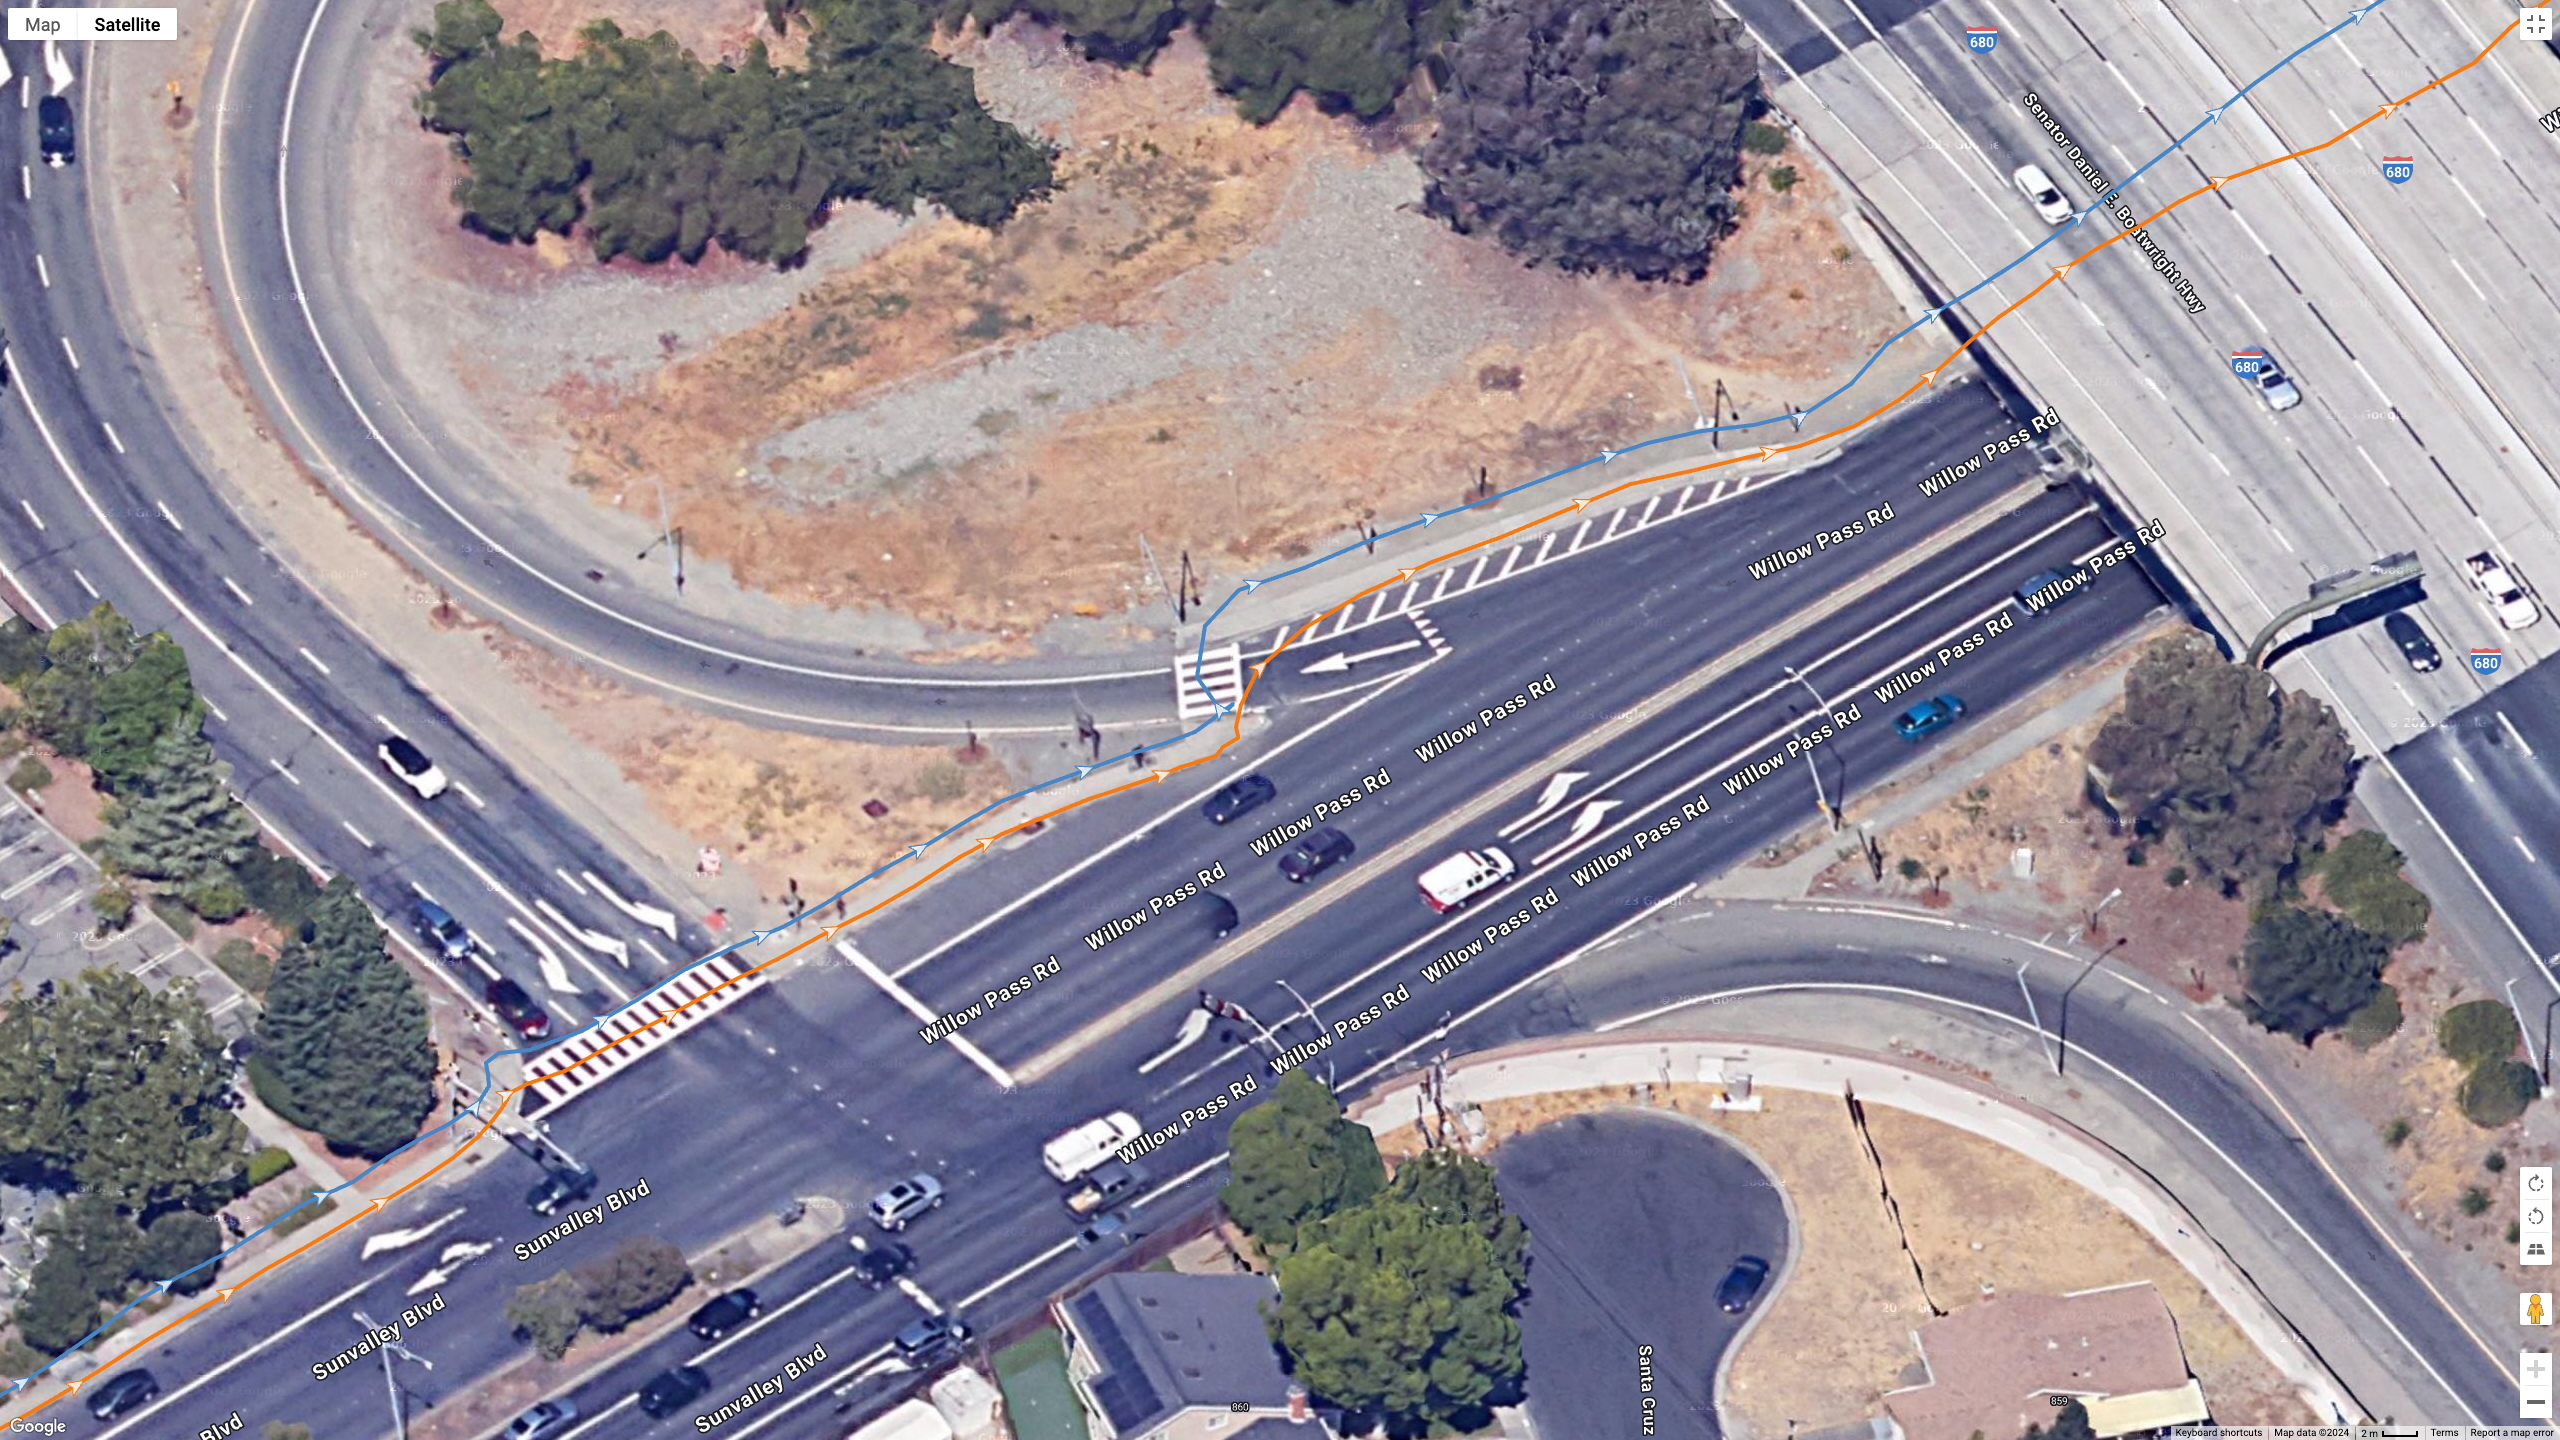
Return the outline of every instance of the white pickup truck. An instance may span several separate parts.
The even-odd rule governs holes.
[[[2538,605],[2497,558],[2489,551],[2467,557],[2465,565],[2474,586],[2486,599],[2503,627],[2510,630],[2519,630],[2535,624],[2540,615]]]

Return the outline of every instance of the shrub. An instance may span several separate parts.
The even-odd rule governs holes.
[[[2171,888],[2180,888],[2189,880],[2189,873],[2183,865],[2172,865],[2164,874],[2163,878],[2166,885]]]
[[[2508,1162],[2502,1151],[2493,1150],[2484,1157],[2483,1166],[2492,1174],[2502,1173],[2506,1168]]]
[[[2350,1016],[2340,1033],[2345,1041],[2358,1050],[2369,1050],[2395,1034],[2403,1022],[2403,1013],[2395,986],[2385,983],[2378,986],[2374,996]]]
[[[195,918],[176,897],[155,892],[147,897],[144,902],[147,909],[183,941],[193,940],[196,932]]]
[[[234,938],[224,942],[217,950],[213,958],[215,966],[245,991],[256,997],[263,998],[273,971],[273,962],[255,945],[243,939]]]
[[[50,785],[54,777],[49,768],[33,755],[27,755],[20,758],[8,777],[8,784],[11,789],[21,792],[39,791]]]
[[[2411,1127],[2407,1119],[2395,1117],[2383,1127],[2382,1137],[2386,1145],[2396,1149],[2408,1139],[2411,1133]]]
[[[210,1263],[225,1249],[222,1227],[211,1217],[180,1209],[161,1214],[146,1228],[133,1266],[135,1277],[151,1284],[167,1281],[173,1294],[194,1295],[210,1286],[218,1274],[218,1266]]]
[[[250,908],[270,918],[289,940],[297,935],[321,893],[320,886],[300,862],[260,847],[230,870]]]
[[[576,1278],[565,1270],[540,1281],[518,1287],[502,1311],[512,1333],[550,1361],[561,1359],[582,1328],[584,1292]]]
[[[2478,1187],[2468,1187],[2458,1196],[2457,1207],[2466,1217],[2476,1217],[2484,1213],[2491,1205],[2491,1198],[2485,1190]]]
[[[946,760],[929,764],[918,773],[916,784],[918,792],[928,799],[940,803],[948,804],[961,799],[967,791],[967,777],[957,764]]]
[[[2457,1098],[2464,1116],[2476,1125],[2486,1129],[2500,1128],[2518,1118],[2540,1093],[2540,1080],[2533,1067],[2514,1060],[2490,1060],[2473,1069],[2460,1085]]]
[[[134,902],[131,892],[121,885],[111,882],[100,887],[90,898],[90,905],[101,933],[114,933],[122,930],[130,924],[134,909]]]
[[[1916,881],[1925,874],[1926,868],[1921,861],[1913,857],[1904,857],[1897,863],[1896,872],[1907,881]]]
[[[1782,194],[1787,193],[1799,183],[1801,177],[1793,166],[1780,165],[1769,170],[1766,175],[1767,181],[1772,191]]]
[[[689,1266],[681,1250],[660,1236],[637,1236],[625,1241],[603,1259],[578,1268],[573,1272],[583,1294],[581,1313],[586,1324],[602,1332],[616,1332],[667,1303],[693,1281]]]
[[[201,918],[217,924],[237,918],[250,907],[244,889],[229,877],[205,881],[191,886],[180,892],[180,898],[188,909]]]
[[[262,1147],[250,1156],[244,1171],[244,1189],[253,1190],[291,1171],[295,1164],[293,1157],[280,1147]]]
[[[2379,832],[2359,831],[2338,842],[2322,858],[2320,866],[2325,895],[2360,926],[2401,945],[2424,935],[2431,909],[2427,896],[2402,876],[2402,854]]]
[[[1789,141],[1788,134],[1782,127],[1760,121],[1753,121],[1745,123],[1741,144],[1744,151],[1764,156],[1774,156],[1784,151]]]
[[[2439,1046],[2446,1055],[2468,1069],[2513,1055],[2521,1035],[2512,1012],[2502,1001],[2482,999],[2453,1006],[2440,1017],[2436,1029]]]
[[[2249,930],[2244,949],[2245,1011],[2254,1023],[2309,1043],[2318,1035],[2345,1022],[2375,996],[2389,948],[2386,941],[2329,912],[2283,907],[2260,917]]]

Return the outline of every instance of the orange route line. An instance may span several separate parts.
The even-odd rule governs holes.
[[[1353,593],[1307,619],[1252,669],[1235,701],[1233,731],[1215,750],[1156,770],[1150,779],[1129,781],[1074,799],[1046,813],[1006,825],[868,906],[626,1033],[625,1040],[664,1024],[721,992],[800,954],[933,882],[958,864],[984,853],[997,837],[1062,816],[1081,806],[1163,782],[1170,774],[1212,763],[1241,741],[1244,705],[1269,663],[1327,619],[1418,574],[1585,510],[1590,505],[1630,489],[1803,449],[1860,429],[1918,394],[2000,322],[2060,280],[2072,266],[2127,236],[2124,228],[2063,264],[1992,316],[1906,390],[1832,430],[1781,445],[1768,445],[1700,465],[1628,479],[1495,534],[1413,565]],[[188,1320],[227,1303],[231,1294],[373,1215],[442,1172],[495,1128],[508,1100],[539,1081],[553,1079],[602,1057],[602,1050],[505,1088],[482,1125],[443,1159],[338,1223],[214,1293],[215,1297],[173,1317],[116,1358],[27,1408],[30,1416],[63,1399]],[[2140,229],[2225,184],[2320,152],[2484,62],[2491,50],[2518,27],[2512,20],[2469,62],[2430,81],[2323,142],[2258,163],[2173,199],[2130,227]]]

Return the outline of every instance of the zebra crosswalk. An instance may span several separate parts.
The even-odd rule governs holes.
[[[730,951],[696,965],[595,1024],[532,1058],[527,1065],[527,1113],[550,1109],[586,1092],[768,982],[767,973],[752,972],[745,957]]]

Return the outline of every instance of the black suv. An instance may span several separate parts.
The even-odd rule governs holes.
[[[549,1217],[592,1195],[596,1182],[594,1171],[582,1168],[576,1171],[546,1169],[545,1178],[532,1186],[527,1195],[527,1204],[535,1215]]]
[[[71,163],[74,157],[73,111],[68,100],[58,94],[42,97],[38,107],[38,119],[40,152],[49,165],[57,168]]]
[[[1248,774],[1217,790],[1200,806],[1200,812],[1211,824],[1224,825],[1276,797],[1276,785],[1261,774]]]
[[[2413,671],[2424,673],[2438,669],[2442,663],[2439,651],[2415,619],[2404,611],[2393,611],[2384,618],[2383,628]]]
[[[94,1417],[100,1420],[109,1420],[133,1411],[160,1394],[160,1385],[148,1370],[134,1370],[111,1378],[90,1394],[86,1404]]]
[[[1729,1314],[1739,1314],[1746,1311],[1765,1283],[1770,1268],[1767,1261],[1755,1256],[1743,1256],[1738,1259],[1718,1287],[1717,1300],[1720,1309]]]
[[[1331,827],[1321,827],[1304,837],[1279,863],[1279,871],[1292,883],[1302,883],[1353,855],[1356,847],[1346,833]]]
[[[662,1373],[651,1380],[637,1394],[637,1405],[642,1412],[652,1418],[665,1418],[702,1397],[709,1389],[709,1377],[699,1366],[681,1365]]]
[[[914,1271],[916,1263],[914,1253],[904,1244],[885,1240],[866,1242],[853,1265],[861,1282],[873,1290],[883,1290],[897,1279]]]
[[[762,1308],[759,1297],[753,1289],[740,1288],[725,1293],[699,1307],[688,1320],[687,1327],[698,1339],[715,1342],[748,1320],[761,1314]]]

